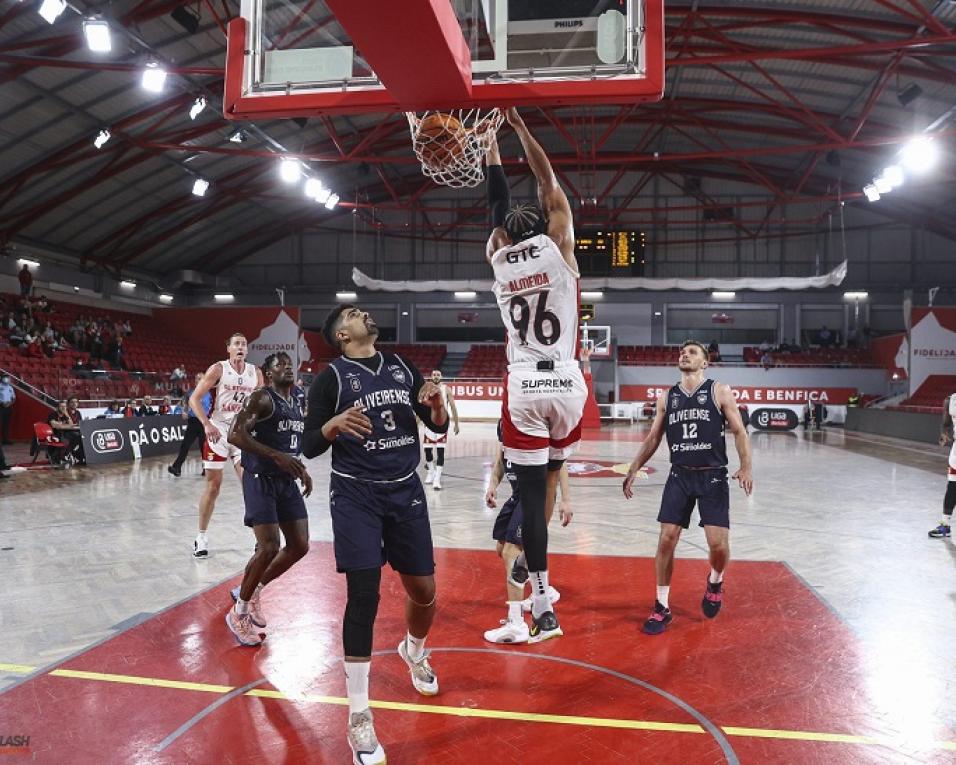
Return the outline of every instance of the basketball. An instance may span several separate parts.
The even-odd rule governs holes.
[[[445,168],[453,165],[461,159],[464,152],[464,130],[460,121],[452,115],[440,112],[427,115],[422,119],[415,136],[415,142],[421,153],[421,160],[431,167]]]

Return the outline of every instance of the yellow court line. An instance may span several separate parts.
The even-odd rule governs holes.
[[[705,734],[705,729],[701,725],[638,720],[557,715],[502,710],[417,704],[401,702],[370,700],[370,706],[379,709],[462,717],[623,729]],[[849,734],[726,726],[719,728],[728,736],[793,740],[822,743],[838,743],[896,748],[901,745],[956,751],[956,741],[943,741],[905,742],[887,737],[860,736]],[[117,683],[221,694],[232,692],[236,687],[146,677],[54,668],[48,675],[65,678]],[[251,689],[242,695],[298,702],[347,705],[348,698],[305,694],[296,695],[268,689]],[[0,663],[0,672],[16,674],[29,674],[37,669],[31,666]]]

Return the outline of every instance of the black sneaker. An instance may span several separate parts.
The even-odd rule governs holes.
[[[519,558],[515,558],[508,579],[511,584],[517,587],[523,587],[527,582],[529,578],[529,571],[527,567],[519,564]]]
[[[704,596],[702,602],[702,611],[707,618],[714,618],[720,610],[722,605],[722,583],[712,583],[708,580]]]
[[[171,474],[176,477],[181,477],[181,469],[173,464],[172,464],[167,467],[167,471]]]
[[[927,533],[930,538],[947,538],[951,536],[951,527],[946,524],[941,524]]]
[[[532,616],[528,642],[529,644],[543,641],[555,637],[563,636],[563,632],[553,611],[546,611],[536,618]]]
[[[649,635],[654,635],[661,634],[672,621],[672,615],[670,609],[664,607],[659,601],[655,601],[655,605],[654,610],[649,618],[645,622],[642,628],[642,632]]]

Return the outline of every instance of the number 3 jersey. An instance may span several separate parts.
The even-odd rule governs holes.
[[[329,363],[338,380],[338,397],[335,409],[335,416],[352,407],[358,407],[371,422],[372,432],[363,439],[341,433],[332,444],[331,468],[333,473],[349,478],[377,482],[394,482],[407,478],[417,469],[420,458],[420,449],[413,394],[414,374],[401,358],[391,353],[379,353],[379,363],[372,369],[342,356]]]
[[[506,330],[508,359],[510,363],[545,360],[574,360],[576,355],[578,316],[578,274],[567,264],[554,240],[543,234],[502,248],[494,253],[491,260],[495,278],[494,291]]]
[[[693,468],[717,468],[726,467],[727,459],[725,437],[725,418],[715,399],[715,381],[706,378],[693,393],[687,394],[678,383],[668,391],[665,409],[666,425],[666,434],[672,465]]]
[[[265,390],[272,399],[273,410],[270,416],[256,422],[251,435],[256,441],[274,450],[294,456],[299,456],[301,452],[301,445],[304,423],[301,405],[295,396],[287,400],[271,387],[266,387]],[[241,462],[244,469],[255,475],[282,475],[292,477],[279,469],[273,460],[256,455],[246,450],[242,454]]]

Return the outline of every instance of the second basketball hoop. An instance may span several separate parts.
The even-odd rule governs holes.
[[[499,108],[483,109],[474,108],[454,110],[446,112],[430,111],[419,114],[406,112],[412,139],[413,149],[422,166],[423,173],[439,184],[457,188],[478,186],[484,179],[483,162],[492,140],[504,120]]]

